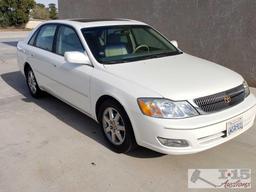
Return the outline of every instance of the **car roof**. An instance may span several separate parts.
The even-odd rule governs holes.
[[[123,25],[148,25],[144,23],[139,21],[127,19],[119,18],[108,19],[92,18],[72,18],[74,19],[58,20],[54,20],[46,22],[47,23],[58,23],[71,25],[75,27],[82,28],[96,27],[103,26]]]
[[[94,22],[109,21],[133,21],[129,19],[117,18],[74,18],[72,19],[67,19],[71,21],[84,22]]]

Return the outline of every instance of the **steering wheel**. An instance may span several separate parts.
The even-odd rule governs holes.
[[[136,53],[139,49],[144,48],[146,48],[149,53],[149,46],[145,44],[140,44],[142,45],[137,46],[133,52],[134,53]]]

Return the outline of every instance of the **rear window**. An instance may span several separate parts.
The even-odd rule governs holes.
[[[35,46],[41,48],[45,50],[52,51],[54,38],[57,26],[55,25],[46,25],[42,27],[39,32],[35,43]]]

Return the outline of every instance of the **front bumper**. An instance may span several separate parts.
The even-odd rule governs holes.
[[[241,103],[235,106],[220,112],[210,114],[206,115],[200,115],[196,117],[178,120],[162,119],[153,118],[142,115],[138,113],[133,121],[133,125],[136,129],[135,133],[137,142],[140,145],[153,150],[166,154],[189,154],[198,152],[206,150],[232,139],[237,136],[241,134],[247,130],[252,127],[255,119],[256,109],[256,101],[255,97],[251,94]],[[173,139],[182,139],[188,141],[189,145],[188,147],[168,147],[161,144],[157,138],[158,137]],[[237,131],[231,135],[226,136],[227,123],[235,119],[241,117],[243,120],[243,129]]]

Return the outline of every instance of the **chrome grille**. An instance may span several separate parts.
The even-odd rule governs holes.
[[[214,112],[222,110],[236,105],[240,103],[244,100],[245,94],[245,90],[243,84],[232,89],[226,91],[211,95],[195,99],[194,101],[197,106],[199,107],[199,111],[202,111],[207,113],[210,112]],[[227,97],[228,99],[228,100],[226,99]]]

